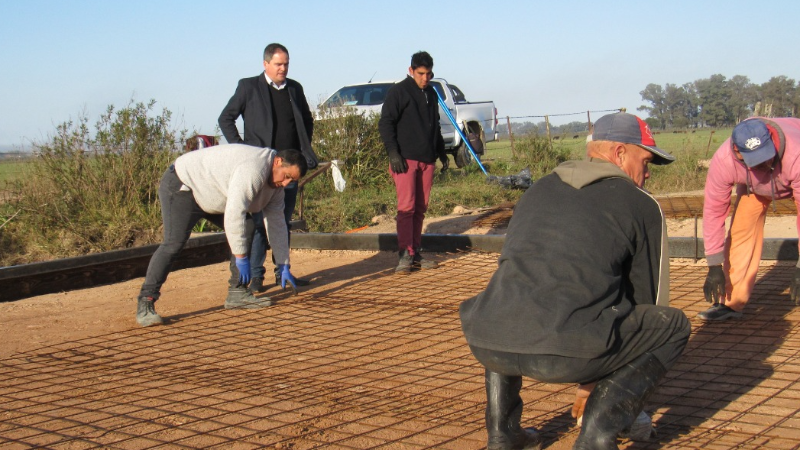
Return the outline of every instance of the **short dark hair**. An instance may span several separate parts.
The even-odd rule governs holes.
[[[428,69],[432,69],[434,65],[432,56],[424,51],[420,51],[412,55],[410,65],[413,70],[419,67],[423,67]]]
[[[307,172],[308,168],[308,164],[305,158],[299,150],[291,149],[278,150],[276,156],[282,158],[282,167],[297,166],[300,170],[300,177],[304,177]]]
[[[278,43],[272,43],[267,45],[263,53],[263,61],[270,61],[275,52],[280,51],[288,55],[289,53],[285,46]]]

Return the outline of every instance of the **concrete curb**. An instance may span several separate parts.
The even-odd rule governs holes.
[[[0,268],[0,301],[8,301],[40,295],[118,282],[144,276],[150,258],[159,245],[148,246],[38,263]],[[303,249],[336,250],[397,251],[396,234],[296,233],[291,238],[292,248]],[[223,232],[191,238],[173,266],[173,270],[216,263],[228,259],[228,246]],[[502,249],[505,235],[447,235],[427,234],[422,237],[423,250],[430,252],[453,252],[474,250],[499,253]],[[798,257],[798,239],[765,239],[762,259],[797,261]],[[704,257],[702,239],[688,238],[670,238],[670,257],[700,259]]]

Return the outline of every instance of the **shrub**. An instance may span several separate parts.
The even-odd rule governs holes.
[[[88,119],[83,115],[76,121],[62,122],[48,142],[33,144],[37,156],[27,168],[25,176],[13,182],[11,200],[5,205],[6,211],[15,211],[18,215],[5,226],[14,239],[2,238],[4,265],[23,262],[21,252],[28,253],[26,260],[38,260],[112,250],[158,242],[161,220],[157,193],[160,177],[181,148],[186,133],[170,129],[171,113],[166,109],[159,115],[153,115],[154,101],[144,104],[131,102],[127,107],[117,110],[111,105],[96,123],[94,136],[89,132]],[[5,244],[11,242],[18,249],[14,254],[8,254]]]
[[[563,162],[575,158],[581,158],[583,155],[573,155],[572,149],[563,146],[559,144],[553,145],[546,137],[535,134],[530,134],[520,139],[515,143],[516,151],[512,158],[515,165],[530,168],[532,179],[537,179],[549,173],[557,166]]]

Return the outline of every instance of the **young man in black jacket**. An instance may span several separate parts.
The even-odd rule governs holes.
[[[421,51],[412,56],[407,78],[390,88],[382,107],[379,130],[390,161],[390,172],[395,184],[398,201],[397,232],[399,260],[395,273],[408,274],[414,266],[423,269],[437,268],[436,261],[423,259],[420,254],[422,227],[429,200],[437,158],[445,157],[443,140],[439,121],[438,98],[429,82],[433,76],[433,59],[427,52]]]
[[[522,375],[546,382],[580,384],[572,416],[582,419],[582,428],[575,449],[615,449],[618,434],[632,425],[643,409],[645,400],[685,348],[691,328],[683,312],[668,306],[669,263],[665,220],[658,202],[642,188],[649,175],[648,164],[669,164],[675,157],[656,147],[647,125],[635,115],[620,113],[604,116],[595,123],[592,139],[587,145],[587,160],[566,162],[531,186],[516,205],[497,268],[485,291],[460,306],[461,325],[474,356],[486,367],[487,410],[486,415],[490,449],[516,449],[539,448],[541,441],[536,431],[520,428],[522,401],[519,395]]]

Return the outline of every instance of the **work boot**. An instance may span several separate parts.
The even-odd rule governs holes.
[[[725,305],[720,304],[716,304],[705,311],[698,313],[697,317],[705,321],[722,321],[730,319],[740,319],[744,314],[736,311]]]
[[[638,415],[642,412],[645,402],[667,371],[657,358],[650,353],[646,353],[598,382],[586,403],[581,430],[573,450],[617,450],[617,436],[622,432],[630,429]]]
[[[264,277],[255,277],[250,281],[249,288],[252,292],[257,293],[265,292],[268,289],[264,285]]]
[[[156,313],[154,306],[155,299],[152,297],[139,296],[137,300],[137,308],[136,319],[139,324],[144,327],[161,324],[163,323],[162,317]]]
[[[410,274],[412,268],[413,262],[413,257],[407,253],[409,252],[405,250],[399,253],[399,262],[395,270],[395,274]]]
[[[229,288],[227,297],[224,305],[225,309],[256,309],[273,305],[273,301],[269,297],[256,298],[250,290],[245,288],[238,287],[236,288]]]
[[[434,269],[438,268],[438,263],[435,261],[423,258],[418,249],[413,256],[413,266],[421,270]]]
[[[538,432],[533,428],[522,429],[520,425],[523,403],[519,394],[522,384],[522,378],[518,376],[507,376],[485,370],[485,383],[487,398],[487,404],[485,417],[488,435],[487,450],[541,450],[542,440]]]

